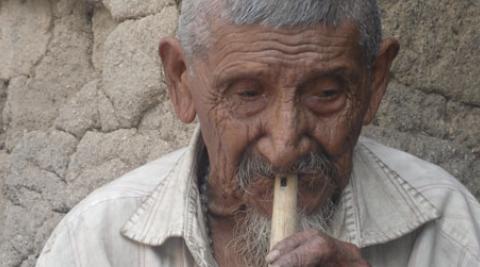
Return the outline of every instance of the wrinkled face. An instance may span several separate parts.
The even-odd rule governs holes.
[[[209,207],[211,213],[219,215],[231,215],[246,208],[253,209],[267,216],[271,214],[273,179],[276,174],[297,174],[299,178],[299,209],[308,215],[331,200],[334,195],[342,190],[348,182],[352,165],[352,152],[362,126],[370,122],[376,111],[388,82],[388,70],[398,51],[398,42],[393,39],[383,40],[378,55],[369,72],[359,42],[358,29],[352,23],[346,22],[336,27],[318,25],[300,28],[275,28],[258,25],[242,26],[219,23],[214,24],[211,29],[209,49],[200,55],[195,56],[191,64],[187,64],[180,45],[175,38],[165,38],[160,45],[160,53],[163,62],[170,94],[177,114],[182,121],[191,122],[198,115],[203,139],[207,148],[210,163],[209,188]]]
[[[229,214],[245,206],[252,207],[264,214],[270,215],[272,201],[273,175],[291,172],[299,172],[299,206],[309,214],[346,185],[351,169],[352,151],[363,123],[370,96],[370,79],[358,40],[358,31],[350,24],[346,23],[337,28],[318,26],[305,29],[276,29],[260,26],[235,26],[223,24],[213,29],[213,44],[205,56],[194,61],[193,68],[194,75],[189,76],[189,82],[196,112],[200,121],[202,135],[208,150],[211,171],[209,179],[213,211],[223,214]],[[253,171],[242,189],[239,174],[249,160],[269,168],[269,172]],[[303,163],[321,158],[330,169],[326,171],[315,167],[299,168]]]

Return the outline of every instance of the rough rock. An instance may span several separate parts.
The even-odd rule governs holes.
[[[167,6],[173,6],[176,4],[175,0],[102,0],[103,4],[108,8],[112,15],[116,20],[122,20],[142,17],[159,13]]]
[[[480,1],[472,1],[443,0],[431,1],[404,1],[384,0],[380,2],[382,7],[386,34],[398,37],[403,48],[398,60],[394,66],[395,77],[403,84],[417,88],[427,92],[434,92],[455,100],[480,106],[480,68],[478,68],[480,44]]]
[[[173,108],[168,98],[164,96],[165,97],[160,98],[161,102],[155,107],[146,112],[137,129],[141,132],[146,132],[154,130],[158,130],[160,138],[171,144],[172,146],[177,147],[187,144],[190,140],[196,124],[191,124],[187,125],[178,120],[178,119],[173,111]]]
[[[129,130],[123,129],[111,133],[105,134],[98,132],[87,132],[83,137],[79,144],[75,153],[72,157],[72,161],[69,167],[66,181],[71,182],[75,180],[86,170],[91,169],[108,161],[116,159],[127,161],[130,161],[120,164],[126,166],[134,162],[138,163],[142,161],[142,156],[145,157],[146,153],[139,142],[143,142],[137,136],[136,141],[134,138],[136,134],[136,130],[133,129]],[[140,153],[140,157],[136,157],[135,152]],[[138,150],[134,152],[130,149]],[[122,154],[118,153],[125,152]]]
[[[18,75],[25,75],[30,73],[32,67],[44,56],[51,34],[50,29],[53,18],[51,12],[50,4],[48,0],[29,0],[20,2],[16,0],[3,0],[0,4],[0,79],[7,80]]]
[[[35,81],[48,88],[48,92],[58,103],[75,93],[85,84],[95,78],[95,73],[92,66],[90,52],[91,54],[93,35],[91,29],[91,22],[87,14],[85,3],[81,1],[68,0],[70,1],[59,1],[55,6],[55,12],[59,17],[55,20],[53,30],[53,37],[48,47],[48,50],[44,58],[36,68],[34,74]]]
[[[119,129],[120,126],[116,117],[115,112],[111,103],[100,88],[100,81],[94,80],[83,87],[79,92],[69,99],[65,105],[60,109],[59,116],[55,122],[55,127],[60,130],[68,132],[81,139],[85,133],[90,130],[99,130],[103,132],[110,132]]]
[[[480,164],[480,157],[461,145],[445,140],[418,133],[414,134],[376,126],[372,126],[364,129],[363,134],[368,137],[372,138],[386,145],[405,151],[425,160],[432,162],[442,167],[458,179],[478,198],[480,198],[480,182],[477,178]]]
[[[3,148],[4,146],[4,135],[5,129],[3,123],[3,116],[1,116],[2,113],[4,109],[7,95],[7,91],[8,83],[7,81],[0,80],[0,147]]]
[[[99,117],[102,130],[107,132],[109,131],[113,131],[120,128],[120,124],[115,113],[115,111],[112,103],[108,97],[104,94],[102,90],[98,90],[98,105]]]
[[[372,126],[365,129],[363,132],[387,145],[406,151],[426,160],[441,166],[464,183],[476,196],[480,198],[480,183],[477,178],[480,164],[480,108],[470,105],[466,105],[453,99],[449,99],[441,95],[406,86],[394,81],[390,85],[385,96]]]
[[[156,140],[154,133],[146,134],[138,134],[136,129],[122,129],[111,133],[87,132],[81,140],[69,166],[66,178],[68,182],[76,180],[84,171],[114,159],[119,159],[125,166],[132,167],[143,163],[156,143],[160,142],[165,144],[162,150],[165,152],[169,150],[166,142],[160,139]]]
[[[5,109],[3,115],[7,129],[6,146],[8,150],[12,149],[24,131],[44,130],[49,128],[58,114],[58,110],[65,102],[67,98],[77,92],[84,84],[93,79],[95,74],[90,63],[91,35],[88,19],[85,14],[85,9],[82,1],[71,2],[59,1],[55,7],[55,13],[60,16],[53,21],[52,38],[48,46],[46,53],[28,76],[18,76],[11,80]]]
[[[171,138],[172,141],[166,141],[159,137],[162,135],[157,131],[151,131],[147,133],[142,133],[145,134],[153,141],[150,148],[149,153],[146,158],[146,162],[155,160],[159,158],[167,153],[183,147],[187,145],[189,142],[184,140],[181,135],[187,136],[189,133],[188,129],[186,129],[181,132],[177,132],[179,133],[178,139]]]
[[[4,227],[9,231],[2,231],[2,242],[0,248],[0,260],[5,261],[1,266],[20,266],[21,262],[31,263],[43,245],[52,226],[56,224],[61,216],[57,214],[65,211],[65,199],[66,185],[63,179],[69,160],[70,155],[75,151],[77,140],[67,133],[56,131],[49,132],[33,131],[24,136],[12,152],[10,156],[8,171],[5,182],[6,202]]]
[[[136,126],[144,112],[158,103],[157,97],[166,89],[162,81],[162,74],[157,49],[159,41],[162,36],[172,35],[176,28],[177,12],[175,7],[167,7],[160,13],[135,21],[126,21],[120,24],[109,36],[104,46],[103,85],[103,90],[106,96],[111,100],[121,127],[127,128]]]
[[[22,138],[24,132],[37,129],[45,129],[48,127],[48,123],[54,119],[56,114],[52,100],[46,97],[46,94],[36,87],[34,87],[29,79],[25,76],[19,76],[10,80],[8,88],[8,94],[3,113],[3,117],[4,127],[6,127],[7,138],[5,142],[6,148],[10,151],[13,149],[18,140]]]
[[[153,160],[151,153],[157,153],[164,154],[172,150],[172,145],[160,139],[157,131],[144,132],[140,134],[134,129],[127,130],[122,129],[108,134],[97,132],[87,132],[80,142],[75,153],[72,157],[67,173],[66,178],[67,182],[71,185],[70,202],[74,205],[89,192],[101,185],[144,163],[148,160]]]
[[[88,129],[89,130],[100,127],[99,122],[98,100],[97,79],[84,86],[80,91],[67,101],[67,103],[61,108],[59,117],[56,119],[55,126],[59,129],[70,133],[80,139]]]
[[[20,206],[8,203],[4,213],[9,215],[5,217],[5,226],[9,231],[3,231],[2,241],[0,244],[0,264],[7,267],[14,266],[33,266],[44,243],[51,233],[51,231],[60,220],[64,214],[51,211],[48,202],[42,200],[39,195],[26,189],[19,189],[25,192],[21,195],[25,199],[29,199],[28,205]]]
[[[64,200],[68,211],[70,209],[87,195],[96,189],[116,178],[128,172],[132,167],[123,162],[121,159],[113,158],[82,169],[79,173],[76,180],[70,181],[70,185],[67,190],[69,196]]]
[[[389,87],[385,96],[382,104],[374,122],[375,125],[393,129],[402,132],[407,132],[411,134],[421,134],[453,142],[472,151],[470,152],[480,151],[480,108],[464,105],[456,101],[450,100],[438,94],[426,93],[421,90],[407,87],[393,81]]]
[[[27,187],[31,190],[43,194],[45,198],[50,198],[54,199],[60,189],[64,186],[66,173],[70,161],[70,157],[76,150],[76,146],[78,142],[75,137],[67,133],[59,131],[32,131],[24,136],[12,152],[10,156],[11,163],[7,180],[7,186],[14,187]],[[48,179],[36,172],[45,172]]]
[[[94,9],[94,15],[92,19],[92,28],[94,36],[94,42],[92,54],[92,60],[96,70],[101,72],[103,64],[104,44],[106,40],[110,33],[114,30],[118,23],[113,20],[109,11],[104,7],[102,6]]]
[[[3,215],[4,213],[7,200],[5,196],[6,189],[5,189],[4,185],[7,173],[8,173],[9,161],[9,155],[3,150],[1,150],[0,153],[0,229],[4,229],[4,221],[5,219]],[[1,237],[1,231],[0,233],[0,239]]]
[[[453,101],[449,101],[446,108],[447,112],[447,118],[446,116],[447,124],[448,138],[455,141],[456,143],[461,144],[470,149],[475,154],[480,157],[480,108],[477,108],[470,105],[465,105],[461,103]]]

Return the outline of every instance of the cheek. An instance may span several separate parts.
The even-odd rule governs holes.
[[[230,117],[224,120],[216,127],[219,128],[219,141],[222,145],[222,152],[228,159],[228,164],[233,169],[231,175],[233,175],[233,171],[236,171],[245,152],[253,145],[261,133],[261,123],[254,121],[245,122],[236,120]]]
[[[317,119],[314,131],[314,135],[316,139],[331,157],[336,158],[343,156],[343,154],[351,152],[355,144],[361,129],[362,121],[361,115],[362,113],[356,103],[349,102],[343,110],[328,117]]]
[[[198,113],[200,123],[202,130],[202,135],[206,144],[210,161],[211,169],[221,182],[223,184],[227,184],[236,185],[235,174],[243,154],[259,133],[259,127],[256,122],[252,122],[248,123],[239,121],[231,117],[228,111],[219,106],[210,109],[205,113]]]
[[[216,177],[217,182],[224,184],[233,184],[233,179],[239,162],[244,151],[255,138],[258,133],[259,125],[258,121],[250,120],[241,120],[237,119],[232,115],[227,102],[210,87],[210,81],[203,75],[200,72],[192,83],[196,85],[195,90],[192,91],[195,107],[201,127],[202,136],[208,152],[211,170]]]

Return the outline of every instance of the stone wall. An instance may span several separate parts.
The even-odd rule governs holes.
[[[33,266],[36,258],[51,230],[76,203],[95,188],[144,163],[185,144],[193,128],[177,122],[168,103],[156,50],[160,37],[175,33],[178,10],[176,0],[0,0],[0,142],[0,267]],[[480,193],[478,178],[480,171],[480,55],[480,2],[468,0],[382,0],[381,4],[384,15],[386,35],[400,38],[402,46],[401,54],[394,67],[392,84],[373,126],[365,130],[365,134],[439,164],[458,177],[479,197]]]

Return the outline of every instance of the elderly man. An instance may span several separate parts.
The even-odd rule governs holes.
[[[439,168],[405,153],[381,145],[371,140],[359,137],[362,126],[372,122],[388,83],[390,66],[400,47],[395,39],[382,39],[378,7],[374,0],[184,0],[177,38],[164,38],[159,47],[170,96],[179,119],[187,124],[198,118],[199,126],[188,148],[171,153],[132,172],[95,192],[71,211],[58,226],[47,243],[38,261],[38,267],[51,266],[281,266],[480,266],[480,206],[473,196],[451,176]],[[298,231],[269,248],[274,176],[280,174],[298,175]]]

